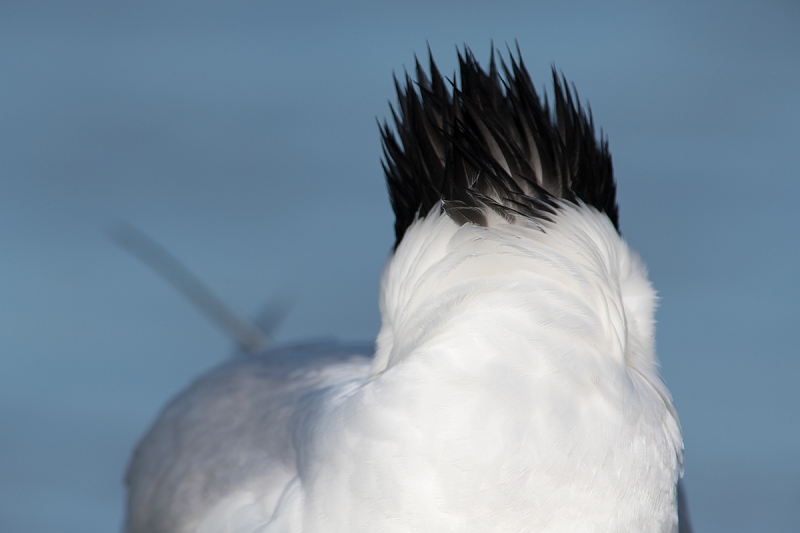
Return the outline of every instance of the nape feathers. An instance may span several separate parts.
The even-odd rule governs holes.
[[[397,136],[385,121],[381,129],[385,157],[384,168],[395,217],[396,246],[416,216],[427,214],[438,201],[456,221],[483,224],[486,207],[508,216],[520,215],[546,219],[553,213],[555,199],[579,200],[605,213],[618,229],[618,211],[611,159],[606,139],[596,140],[591,113],[583,110],[575,93],[553,68],[554,109],[540,99],[520,55],[501,61],[499,69],[493,52],[488,73],[483,70],[469,49],[459,54],[460,84],[445,82],[430,54],[430,75],[416,62],[417,83],[406,74],[405,88],[395,79],[399,112],[392,109]]]

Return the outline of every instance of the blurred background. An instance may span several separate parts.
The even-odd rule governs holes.
[[[116,220],[127,220],[167,247],[236,310],[252,317],[271,294],[286,293],[297,302],[276,334],[279,343],[311,338],[371,340],[378,331],[378,278],[393,242],[393,218],[383,181],[377,124],[395,100],[392,73],[400,74],[430,47],[445,74],[456,68],[456,46],[467,45],[486,63],[492,40],[501,50],[517,41],[537,86],[549,86],[551,63],[572,80],[610,141],[618,183],[622,232],[648,264],[661,300],[657,340],[665,378],[673,393],[685,431],[687,491],[696,532],[800,532],[800,275],[800,3],[795,1],[601,2],[375,2],[6,0],[0,4],[0,532],[118,532],[123,517],[123,473],[134,445],[167,400],[199,374],[229,357],[234,345],[157,275],[110,241],[107,230]]]

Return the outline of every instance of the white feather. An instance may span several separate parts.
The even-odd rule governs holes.
[[[130,471],[131,503],[130,533],[167,531],[228,532],[398,532],[402,531],[677,532],[676,487],[682,464],[682,433],[668,392],[658,374],[653,338],[656,297],[641,261],[621,239],[606,216],[585,205],[564,202],[552,221],[533,225],[488,213],[488,226],[456,225],[438,206],[411,226],[387,265],[382,282],[381,309],[383,322],[373,360],[320,346],[235,361],[211,373],[171,405],[141,445]],[[239,452],[239,473],[223,480],[209,479],[208,470],[223,471],[214,461],[228,461]],[[193,447],[212,450],[191,460]],[[158,494],[174,496],[174,502],[158,501]]]

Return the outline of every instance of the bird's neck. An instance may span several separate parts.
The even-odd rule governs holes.
[[[559,211],[555,221],[536,225],[513,224],[498,216],[490,216],[487,226],[459,225],[436,210],[411,225],[388,264],[383,275],[381,301],[382,327],[378,337],[373,375],[377,375],[435,340],[455,331],[468,335],[471,343],[483,344],[488,352],[500,350],[496,337],[502,331],[504,338],[523,337],[534,342],[553,336],[599,347],[604,356],[621,364],[656,368],[653,347],[653,312],[655,298],[644,269],[604,215],[584,206],[572,206]]]
[[[386,267],[382,290],[382,320],[371,380],[341,408],[343,446],[354,454],[344,465],[357,464],[355,457],[377,457],[362,474],[346,471],[346,476],[385,480],[371,496],[392,507],[385,514],[422,513],[429,501],[439,502],[428,516],[474,516],[476,520],[495,520],[498,505],[522,510],[503,517],[503,527],[519,529],[533,520],[542,531],[587,530],[591,524],[617,524],[597,531],[644,531],[654,523],[667,532],[675,525],[675,487],[682,457],[682,436],[668,393],[656,371],[652,318],[655,299],[644,269],[604,215],[580,204],[561,208],[553,221],[536,225],[513,224],[490,216],[488,226],[460,225],[435,211],[412,225]],[[405,507],[392,495],[417,493],[420,487],[431,488]],[[391,460],[386,459],[387,443],[392,443]]]

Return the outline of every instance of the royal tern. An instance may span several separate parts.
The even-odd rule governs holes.
[[[204,375],[169,403],[135,451],[127,474],[128,496],[125,529],[128,533],[405,532],[679,532],[678,482],[682,474],[683,439],[670,393],[659,375],[654,345],[655,294],[643,263],[619,233],[616,187],[606,140],[596,137],[591,117],[561,76],[553,73],[552,107],[539,96],[519,55],[491,62],[486,72],[466,48],[459,54],[460,80],[447,82],[431,59],[428,73],[417,62],[415,82],[408,75],[396,85],[400,105],[392,111],[394,127],[383,124],[384,167],[395,217],[396,242],[382,277],[380,303],[382,325],[374,347],[321,343],[291,345],[237,356]]]

